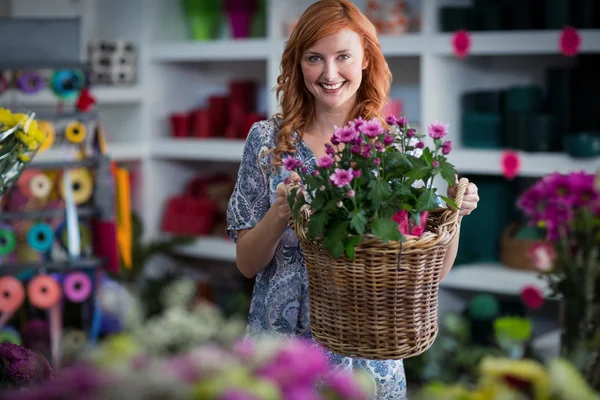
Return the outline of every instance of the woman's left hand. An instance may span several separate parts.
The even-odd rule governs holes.
[[[480,199],[478,193],[478,188],[474,183],[470,182],[467,185],[466,189],[459,214],[461,217],[466,215],[470,215],[477,207],[478,203]],[[454,200],[455,199],[458,186],[458,177],[454,186],[448,188],[448,197]]]

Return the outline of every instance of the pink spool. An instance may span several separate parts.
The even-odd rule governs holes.
[[[0,312],[5,313],[12,313],[19,309],[25,298],[25,291],[20,281],[12,276],[5,276],[0,279]]]
[[[73,302],[82,302],[89,298],[92,291],[92,284],[90,279],[88,275],[84,273],[80,272],[75,272],[68,275],[65,280],[63,288],[65,295],[67,299]]]
[[[38,275],[29,282],[27,292],[30,303],[35,307],[42,309],[49,309],[58,304],[61,298],[61,290],[59,285],[53,278],[48,275]]]

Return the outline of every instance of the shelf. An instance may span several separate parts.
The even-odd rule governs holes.
[[[148,147],[143,144],[135,143],[108,143],[108,156],[115,161],[137,161],[142,159],[147,152],[145,148]],[[63,149],[59,148],[52,148],[45,152],[36,155],[32,161],[32,165],[39,164],[52,163],[65,161],[65,153]]]
[[[500,295],[519,296],[522,288],[528,285],[535,285],[541,289],[547,296],[550,292],[547,283],[543,278],[539,277],[537,273],[533,271],[527,271],[514,269],[506,267],[500,264],[488,263],[480,263],[482,264],[458,265],[454,266],[445,279],[441,282],[440,287],[443,289],[450,289],[493,294]]]
[[[394,56],[420,56],[425,48],[422,34],[416,33],[409,33],[409,34],[393,36],[385,35],[380,36],[380,42],[383,54],[387,57]]]
[[[200,237],[192,243],[187,245],[177,247],[174,251],[178,254],[189,257],[210,259],[213,260],[235,262],[236,254],[236,246],[234,242],[224,237]]]
[[[48,272],[64,272],[72,270],[91,269],[100,267],[104,265],[105,260],[93,257],[91,258],[84,258],[79,260],[71,261],[32,262],[22,263],[6,263],[4,264],[0,263],[0,275],[15,275],[27,271],[44,269]]]
[[[222,61],[235,61],[266,60],[274,53],[283,51],[282,42],[263,39],[241,39],[239,40],[218,40],[202,42],[198,41],[168,42],[161,42],[153,43],[151,47],[151,57],[154,61],[163,62],[199,62]]]
[[[519,55],[560,54],[559,45],[560,30],[542,31],[515,31],[493,32],[471,32],[471,41],[472,45],[468,55],[474,56]],[[588,30],[578,30],[582,40],[580,53],[600,53],[600,29],[592,29]],[[434,35],[429,45],[434,54],[441,55],[454,55],[453,47],[451,43],[453,34],[448,33]]]
[[[90,88],[91,95],[96,99],[98,105],[119,104],[133,104],[140,103],[143,98],[141,89],[137,86],[99,86]],[[10,89],[0,95],[0,105],[5,106],[58,106],[59,100],[51,91],[46,89],[34,94],[28,94],[16,89]],[[70,104],[74,103],[75,99],[66,103]]]
[[[153,142],[151,150],[152,157],[161,158],[183,160],[198,160],[219,161],[240,162],[245,144],[245,140],[237,139],[211,139],[189,138],[167,138]]]
[[[521,159],[521,170],[518,176],[533,177],[541,177],[549,173],[554,172],[566,173],[584,170],[588,172],[596,172],[600,167],[600,158],[586,159],[575,159],[566,154],[560,153],[531,153],[519,152]],[[449,156],[449,161],[456,166],[459,173],[473,173],[487,175],[502,175],[501,161],[503,150],[467,149],[455,149]]]

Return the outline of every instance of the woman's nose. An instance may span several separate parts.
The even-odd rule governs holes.
[[[335,62],[325,62],[323,74],[323,78],[327,81],[333,81],[337,78],[338,74],[338,71],[337,66]]]

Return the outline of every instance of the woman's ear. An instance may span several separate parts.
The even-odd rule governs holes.
[[[369,63],[366,57],[363,59],[362,68],[363,71],[366,70],[369,64]]]

